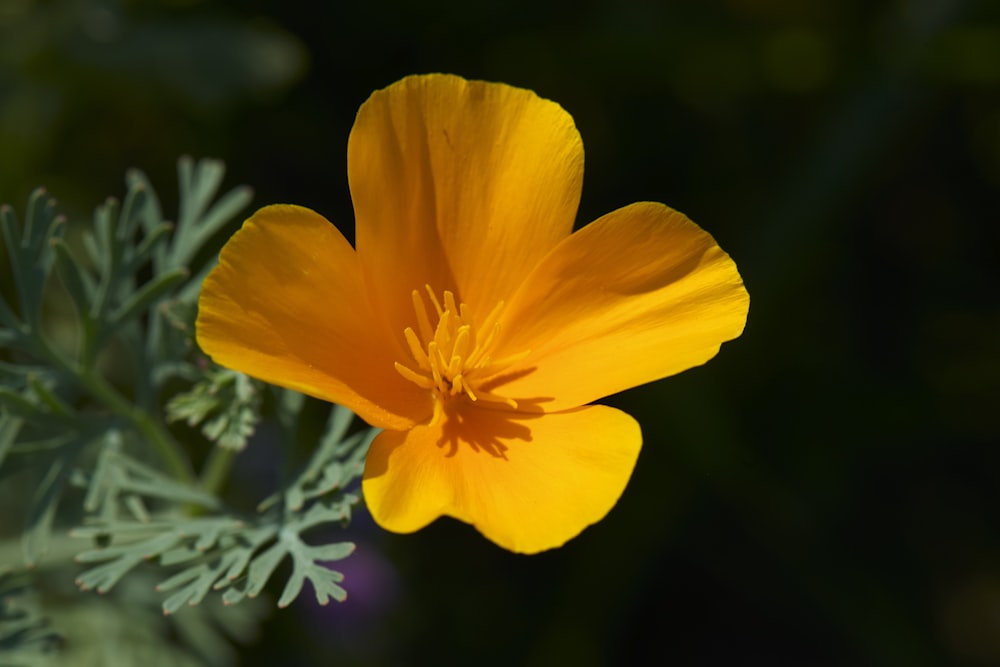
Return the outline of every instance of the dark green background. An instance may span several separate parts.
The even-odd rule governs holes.
[[[607,400],[633,413],[644,426],[645,444],[633,480],[611,515],[562,549],[530,558],[504,553],[464,525],[443,520],[414,536],[389,536],[360,519],[351,531],[360,551],[346,563],[348,603],[320,610],[306,598],[273,616],[244,656],[245,665],[393,664],[564,665],[1000,665],[1000,240],[1000,4],[987,0],[781,0],[474,3],[445,0],[151,2],[4,0],[0,5],[0,200],[22,206],[32,186],[44,183],[73,215],[84,215],[107,194],[121,194],[124,169],[143,167],[170,202],[179,154],[224,158],[230,184],[252,184],[258,205],[286,201],[314,207],[350,231],[351,209],[345,174],[346,141],[355,111],[371,91],[410,73],[442,71],[529,87],[573,114],[588,152],[580,224],[634,200],[662,200],[706,227],[736,260],[752,297],[747,332],[706,366]]]

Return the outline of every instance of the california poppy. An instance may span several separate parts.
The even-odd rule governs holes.
[[[348,407],[381,431],[370,447],[363,482],[363,496],[376,522],[391,531],[412,533],[444,514],[472,524],[495,544],[529,554],[558,546],[606,515],[625,489],[643,440],[636,420],[619,410],[590,403],[608,395],[700,365],[743,331],[749,299],[735,264],[711,236],[681,214],[659,203],[637,203],[612,212],[573,233],[583,176],[583,145],[570,115],[559,106],[524,89],[444,75],[411,76],[373,94],[359,111],[348,144],[348,177],[355,214],[356,250],[322,215],[296,205],[267,206],[253,215],[225,246],[200,295],[197,337],[202,349],[223,366]]]

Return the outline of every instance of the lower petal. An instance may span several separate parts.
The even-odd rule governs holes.
[[[637,422],[626,413],[604,406],[588,406],[560,413],[528,414],[473,408],[447,415],[435,424],[416,427],[408,431],[383,431],[373,442],[366,462],[363,489],[367,504],[376,522],[389,531],[404,533],[416,531],[444,514],[471,524],[498,545],[515,552],[534,553],[558,547],[604,517],[615,504],[629,480],[641,446],[641,433]]]

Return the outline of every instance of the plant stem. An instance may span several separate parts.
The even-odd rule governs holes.
[[[192,485],[196,480],[188,459],[180,446],[168,431],[146,411],[127,400],[109,383],[91,368],[83,367],[69,362],[43,339],[39,338],[36,342],[36,352],[48,360],[50,364],[72,375],[97,400],[132,424],[157,452],[176,480]]]
[[[235,460],[237,452],[231,449],[215,444],[202,470],[199,481],[199,485],[202,490],[213,495],[218,495],[227,479],[232,465]]]
[[[140,432],[157,452],[175,478],[185,483],[194,484],[195,478],[188,460],[180,446],[168,431],[147,412],[128,401],[101,376],[91,371],[78,370],[77,375],[84,387],[96,398],[106,406],[126,419]]]

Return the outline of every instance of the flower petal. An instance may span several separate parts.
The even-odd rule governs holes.
[[[407,432],[384,431],[372,444],[367,458],[363,486],[366,502],[377,523],[390,531],[406,533],[418,530],[443,514],[474,525],[484,536],[510,551],[532,553],[558,547],[607,514],[623,492],[638,456],[641,443],[640,427],[629,415],[609,407],[591,406],[560,413],[528,414],[472,408],[428,426],[419,426]]]
[[[750,301],[735,264],[710,235],[681,214],[657,203],[637,203],[610,213],[578,231],[558,246],[523,283],[505,315],[498,356],[531,350],[515,372],[494,391],[548,411],[563,410],[700,365],[717,353],[721,343],[741,335]]]
[[[397,374],[390,353],[393,348],[371,324],[372,318],[363,290],[356,253],[335,227],[319,214],[302,207],[278,205],[265,207],[253,215],[223,248],[218,266],[206,277],[199,301],[197,336],[200,347],[218,363],[261,379],[349,407],[371,424],[387,428],[405,428],[430,416],[432,409],[429,395]]]
[[[579,200],[583,170],[583,146],[572,119],[558,104],[537,97],[533,92],[504,85],[438,74],[408,77],[372,95],[359,111],[348,143],[348,173],[356,220],[357,248],[373,302],[389,309],[385,316],[401,331],[413,318],[411,291],[429,284],[437,293],[452,289],[472,310],[473,316],[481,318],[511,293],[535,264],[572,230]]]

